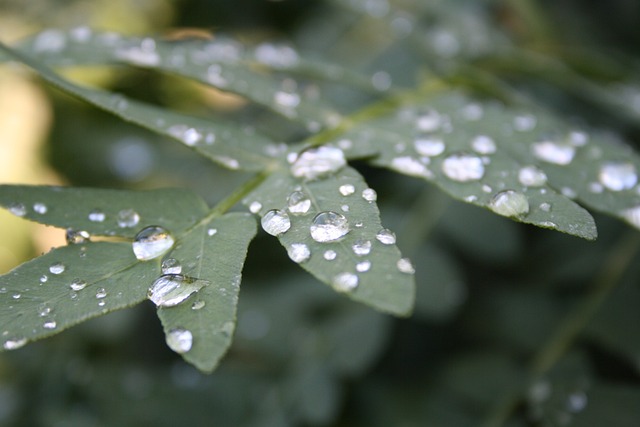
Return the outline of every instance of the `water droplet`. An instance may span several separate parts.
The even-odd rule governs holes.
[[[521,132],[531,131],[536,127],[537,121],[536,117],[530,114],[525,114],[514,117],[513,124],[515,130]]]
[[[182,271],[182,267],[178,260],[174,258],[168,258],[162,261],[161,270],[163,274],[180,274]]]
[[[544,171],[540,170],[535,166],[525,166],[520,169],[518,174],[518,178],[520,183],[525,186],[532,187],[536,187],[545,185],[547,181],[547,177]]]
[[[279,210],[275,209],[269,211],[262,217],[261,222],[262,227],[264,231],[271,235],[276,236],[280,235],[286,232],[290,229],[291,225],[290,219],[286,212]]]
[[[331,261],[335,259],[337,255],[337,253],[333,250],[328,250],[324,252],[323,257],[326,260]]]
[[[562,187],[560,190],[561,194],[571,199],[575,199],[577,196],[577,194],[575,190],[569,187]]]
[[[424,138],[419,138],[414,141],[414,147],[417,153],[423,156],[433,157],[438,155],[444,152],[445,146],[444,142],[441,139],[433,137],[422,137]]]
[[[489,208],[494,212],[500,215],[510,217],[514,217],[526,215],[529,211],[529,202],[527,197],[522,193],[512,190],[507,190],[496,193],[489,203]]]
[[[431,132],[435,131],[439,129],[442,123],[442,119],[439,113],[434,110],[430,110],[416,119],[416,128],[421,131],[426,132]]]
[[[39,280],[41,284],[42,283],[46,283],[48,280],[48,276],[46,275],[42,275]]]
[[[347,206],[346,204],[341,206],[341,210],[344,212],[349,212],[350,208],[348,204]]]
[[[484,113],[482,106],[478,104],[472,103],[473,104],[468,104],[463,107],[460,112],[463,118],[469,121],[476,121],[481,119]]]
[[[210,283],[205,280],[193,278],[177,274],[165,274],[156,279],[150,287],[148,291],[148,298],[157,306],[166,307],[178,305],[194,293]]]
[[[371,251],[372,244],[371,241],[367,240],[357,240],[352,246],[353,253],[359,256],[364,256],[368,255]]]
[[[191,308],[193,310],[199,310],[203,308],[206,304],[207,303],[203,300],[197,300],[192,303]]]
[[[366,188],[368,189],[363,190],[362,195],[363,199],[370,203],[375,202],[377,199],[377,192],[371,188]]]
[[[574,146],[564,144],[560,144],[550,141],[543,141],[532,144],[532,148],[534,156],[543,161],[559,165],[567,165],[573,160],[576,150]]]
[[[341,273],[335,276],[332,283],[335,290],[339,292],[350,292],[356,289],[359,283],[359,279],[357,275],[350,273],[344,272],[346,273]]]
[[[250,203],[249,207],[249,211],[254,214],[258,214],[262,208],[262,204],[261,203],[257,201],[254,201]]]
[[[65,265],[59,262],[56,262],[49,267],[49,271],[53,274],[57,274],[56,275],[63,273],[65,270]]]
[[[55,329],[57,326],[57,322],[53,320],[49,320],[43,323],[43,328],[48,329]]]
[[[396,238],[395,233],[387,229],[381,229],[376,235],[376,239],[382,243],[386,245],[391,245],[396,243]]]
[[[11,213],[19,217],[22,217],[26,215],[26,208],[24,204],[20,203],[12,203],[8,208]]]
[[[132,209],[125,209],[118,212],[117,221],[119,227],[124,228],[130,228],[135,226],[139,223],[140,217],[138,213]]]
[[[311,205],[311,201],[309,197],[304,193],[300,191],[294,191],[289,195],[287,200],[288,206],[288,210],[294,215],[301,215],[306,214],[309,210]]]
[[[478,153],[484,155],[491,154],[495,153],[496,149],[496,145],[494,141],[491,137],[484,135],[480,135],[475,137],[472,141],[471,145],[473,150]]]
[[[95,294],[96,299],[102,299],[106,298],[107,294],[107,290],[106,292],[105,288],[98,288],[97,292],[96,290],[96,296]]]
[[[192,347],[193,341],[193,337],[192,333],[188,330],[181,328],[176,328],[169,331],[166,336],[166,342],[169,347],[172,350],[180,354],[188,352]]]
[[[550,212],[551,208],[551,204],[546,202],[544,202],[539,205],[540,210],[544,211],[545,212]]]
[[[16,300],[20,299],[22,295],[20,293],[16,293],[12,295],[12,297],[15,301]]]
[[[313,220],[313,222],[310,228],[310,232],[313,239],[318,242],[328,242],[337,240],[349,233],[350,229],[346,217],[338,213],[330,211],[320,212]]]
[[[106,217],[105,213],[100,210],[96,209],[92,211],[88,214],[88,219],[93,222],[103,222],[106,218]]]
[[[415,273],[415,269],[411,262],[408,258],[402,258],[398,260],[397,265],[398,270],[403,273],[408,274],[413,274]]]
[[[174,246],[174,239],[168,231],[161,227],[157,226],[150,226],[143,229],[135,236],[133,244],[133,251],[137,259],[145,261],[156,258],[162,255]]]
[[[52,313],[52,308],[48,305],[45,303],[38,305],[38,314],[40,317],[44,317]]]
[[[217,229],[213,228],[209,228],[207,231],[207,235],[209,236],[213,236],[213,235],[217,234]]]
[[[339,191],[343,196],[347,196],[352,195],[355,191],[355,187],[351,184],[344,184],[339,187]]]
[[[43,203],[36,203],[33,205],[33,209],[36,213],[41,214],[46,214],[48,210],[48,207]]]
[[[600,182],[608,189],[612,191],[620,191],[629,189],[635,186],[638,180],[635,166],[631,163],[621,162],[604,163],[600,168],[598,177]]]
[[[319,147],[313,147],[306,150],[299,154],[291,166],[291,172],[294,177],[301,178],[308,180],[312,180],[335,173],[341,169],[347,164],[342,150],[336,147],[326,146]]]
[[[4,342],[3,347],[6,350],[13,350],[18,349],[22,347],[27,343],[27,339],[25,338],[11,338],[13,339],[9,339]]]
[[[65,235],[67,244],[82,244],[90,241],[90,234],[86,231],[81,230],[77,231],[72,229],[67,229]]]
[[[277,91],[274,95],[274,101],[277,105],[286,109],[293,109],[299,105],[301,99],[300,95],[294,92],[281,91]]]
[[[371,262],[367,260],[366,260],[356,264],[356,270],[359,272],[366,272],[370,270],[371,266]]]
[[[586,393],[580,391],[578,392],[572,393],[568,396],[567,403],[567,409],[571,412],[576,413],[580,412],[586,408],[588,400]]]
[[[76,279],[71,282],[70,287],[72,290],[77,292],[78,291],[82,290],[87,286],[87,282],[81,279]]]
[[[450,179],[459,182],[466,182],[480,180],[484,175],[485,169],[481,158],[474,155],[460,153],[462,154],[455,154],[448,157],[442,162],[442,172]]]
[[[307,245],[302,243],[293,243],[288,249],[288,255],[290,259],[297,263],[302,263],[308,260],[311,254],[309,249]]]
[[[424,164],[417,160],[409,156],[404,156],[402,157],[397,157],[392,159],[390,166],[393,169],[401,173],[412,176],[421,177],[429,177],[429,172],[427,168]]]

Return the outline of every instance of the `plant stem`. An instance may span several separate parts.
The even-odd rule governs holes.
[[[593,280],[591,290],[568,314],[551,337],[534,357],[529,368],[529,378],[527,385],[533,384],[547,374],[564,355],[605,301],[611,292],[620,281],[640,248],[640,234],[633,232],[624,235],[610,254],[599,273]],[[519,403],[525,391],[524,387],[519,393],[507,397],[490,416],[484,424],[485,427],[500,427],[506,422]]]

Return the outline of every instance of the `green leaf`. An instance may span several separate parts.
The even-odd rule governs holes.
[[[183,353],[183,357],[203,372],[212,372],[230,344],[235,326],[237,302],[242,269],[248,246],[256,232],[255,220],[250,214],[232,213],[199,224],[181,236],[175,248],[165,257],[177,260],[182,267],[181,274],[210,282],[185,302],[172,307],[159,307],[158,314],[168,338],[174,330],[188,330],[192,337],[192,345],[189,351]]]
[[[22,265],[0,277],[0,326],[4,350],[8,350],[20,347],[30,341],[49,336],[88,319],[136,304],[146,299],[149,283],[157,275],[155,263],[140,263],[135,257],[129,243],[96,242],[86,244],[61,247]]]
[[[156,225],[161,226],[174,233],[192,226],[208,211],[208,207],[202,199],[194,193],[183,189],[167,189],[140,191],[17,185],[0,185],[0,205],[25,218],[45,224],[63,228],[70,228],[77,231],[86,231],[91,234],[113,236],[134,237],[143,225]],[[138,220],[134,223],[131,216],[137,214]]]
[[[584,179],[584,168],[594,168],[589,160],[590,146],[580,146],[589,135],[577,128],[572,128],[540,112],[535,115],[506,109],[490,102],[481,103],[455,92],[447,92],[426,99],[410,100],[401,108],[392,108],[368,120],[364,120],[342,135],[357,144],[362,141],[379,148],[380,156],[373,159],[372,163],[407,175],[414,176],[433,182],[454,198],[488,208],[495,212],[522,222],[553,229],[588,239],[595,239],[597,234],[595,224],[590,214],[568,197],[576,193],[581,197],[590,182]],[[558,165],[533,154],[535,150],[544,151],[547,156],[558,153],[561,157],[555,161],[564,162],[575,153],[575,158],[570,165]],[[617,214],[618,209],[611,205],[602,204],[595,207]],[[588,144],[600,147],[605,141],[597,140]],[[626,194],[619,200],[632,198],[637,199],[638,195]],[[617,148],[619,155],[628,153]],[[584,201],[594,205],[589,198]],[[597,181],[597,176],[590,178]]]
[[[250,127],[241,128],[228,123],[218,123],[203,119],[181,114],[128,99],[121,95],[88,88],[77,85],[57,74],[37,60],[12,50],[1,44],[0,48],[13,58],[34,69],[43,79],[67,93],[111,113],[124,120],[177,140],[190,147],[197,152],[230,169],[240,169],[252,171],[260,170],[273,161],[272,156],[280,154],[281,149],[269,139],[258,134]]]
[[[383,228],[380,221],[378,209],[375,202],[365,200],[361,194],[369,187],[358,172],[346,166],[335,175],[308,182],[296,179],[287,171],[275,171],[267,180],[243,201],[263,217],[268,211],[277,210],[287,213],[290,223],[290,229],[277,237],[293,259],[298,258],[301,266],[320,280],[332,286],[339,291],[346,292],[349,297],[384,311],[398,315],[406,315],[412,310],[415,284],[413,274],[400,272],[398,265],[402,257],[396,244],[384,244],[375,237]],[[348,222],[349,232],[343,238],[334,241],[318,242],[311,237],[310,228],[315,217],[322,212],[334,212],[344,216]],[[310,199],[309,210],[297,216],[288,209],[288,196],[299,190]],[[370,247],[370,253],[357,255],[352,248],[357,243]],[[353,186],[353,193],[345,196],[339,190],[342,185]],[[354,280],[355,289],[348,291],[341,279]],[[328,260],[330,252],[335,252],[335,259]],[[310,251],[308,259],[302,256],[306,250]],[[298,254],[293,253],[297,248]]]

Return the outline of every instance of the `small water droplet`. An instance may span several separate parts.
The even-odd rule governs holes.
[[[288,249],[288,255],[291,260],[297,263],[302,263],[308,260],[311,254],[309,248],[306,244],[300,243],[293,243]]]
[[[515,117],[513,121],[513,125],[515,130],[521,132],[525,132],[530,131],[534,129],[537,123],[536,117],[530,114],[524,114]]]
[[[262,204],[261,203],[257,201],[254,201],[250,203],[249,207],[249,211],[254,214],[258,214],[262,208]]]
[[[495,153],[496,149],[496,145],[494,141],[491,137],[484,135],[480,135],[475,137],[472,141],[471,145],[473,150],[478,153],[484,155],[491,154]]]
[[[105,213],[100,210],[96,209],[90,212],[88,216],[89,221],[96,222],[103,222],[106,218],[106,217]]]
[[[521,184],[525,186],[532,187],[536,187],[545,185],[547,181],[547,177],[546,174],[535,166],[525,166],[520,169],[518,174],[518,178]]]
[[[107,290],[106,292],[105,288],[98,288],[97,292],[96,290],[96,296],[95,294],[96,299],[102,299],[106,298],[107,294]]]
[[[326,260],[331,261],[335,259],[337,255],[337,253],[333,250],[328,250],[324,252],[323,257]]]
[[[169,331],[166,336],[166,342],[170,349],[177,353],[182,354],[187,352],[191,350],[193,343],[193,337],[192,333],[188,330],[181,328],[176,328]]]
[[[346,204],[341,206],[341,210],[344,212],[349,212],[350,208],[348,204],[347,206]]]
[[[12,297],[15,301],[16,300],[20,299],[22,295],[20,293],[16,293],[12,295]]]
[[[371,262],[367,260],[363,261],[362,261],[356,264],[356,270],[359,272],[366,272],[370,270],[371,266]]]
[[[320,212],[314,219],[310,228],[310,233],[313,239],[318,242],[328,242],[337,240],[349,233],[350,229],[346,217],[338,213],[330,211]]]
[[[355,191],[355,187],[351,184],[344,184],[339,187],[339,191],[341,195],[346,196],[352,195]]]
[[[431,110],[421,115],[416,119],[416,128],[421,131],[426,132],[433,132],[439,129],[442,123],[442,119],[439,113],[435,110]]]
[[[46,214],[48,210],[48,207],[43,203],[36,203],[33,205],[33,209],[36,213],[41,214]]]
[[[8,208],[11,213],[19,217],[22,217],[26,215],[26,208],[24,204],[20,203],[12,203]]]
[[[350,292],[356,289],[360,280],[356,274],[344,272],[339,274],[335,276],[332,283],[335,290],[339,292]]]
[[[177,274],[165,274],[156,279],[150,287],[148,291],[148,296],[151,301],[158,306],[166,307],[178,305],[194,293],[198,291],[210,283],[205,280],[193,278]]]
[[[391,245],[396,243],[396,238],[395,233],[388,229],[381,229],[376,235],[376,239],[382,243],[383,244],[387,245]]]
[[[210,236],[215,236],[213,235],[217,234],[217,229],[213,228],[209,228],[207,231],[207,235]]]
[[[415,273],[415,269],[411,262],[408,258],[402,258],[398,260],[397,265],[398,270],[403,273],[408,274],[413,274]]]
[[[575,199],[577,197],[577,193],[576,192],[573,188],[569,187],[562,187],[560,190],[561,194],[571,199]]]
[[[577,413],[582,411],[586,408],[588,400],[586,393],[582,391],[572,393],[568,396],[567,403],[567,410],[573,413]]]
[[[271,235],[276,236],[280,235],[286,232],[290,229],[291,225],[290,219],[287,213],[280,210],[275,209],[269,211],[262,217],[261,222],[262,227],[264,231]]]
[[[182,271],[182,267],[178,260],[174,258],[168,258],[162,261],[161,270],[163,274],[180,274]]]
[[[375,202],[377,199],[377,192],[371,188],[367,188],[363,190],[362,195],[363,199],[370,203]]]
[[[55,329],[57,326],[57,322],[53,320],[49,320],[43,323],[43,328],[48,329]]]
[[[466,182],[480,180],[484,175],[485,169],[481,158],[474,155],[461,153],[459,154],[453,154],[445,159],[442,164],[442,172],[450,179],[459,182]]]
[[[561,144],[551,141],[542,141],[533,144],[532,149],[534,156],[543,161],[554,164],[561,165],[568,165],[574,158],[576,150],[574,146],[565,144]]]
[[[13,350],[18,349],[22,347],[27,343],[27,339],[22,337],[20,338],[15,338],[9,339],[4,342],[3,347],[6,350]]]
[[[203,300],[197,300],[192,303],[191,308],[193,310],[199,310],[203,308],[206,304],[207,303]]]
[[[367,240],[357,240],[352,246],[353,253],[359,256],[364,256],[368,255],[371,251],[372,244],[371,241]]]
[[[603,164],[600,168],[598,177],[600,182],[608,189],[612,191],[620,191],[630,189],[634,187],[638,181],[638,178],[635,166],[631,163],[623,162],[612,162]]]
[[[402,157],[397,157],[392,159],[390,166],[392,169],[404,174],[412,176],[421,177],[428,177],[430,173],[426,166],[419,161],[409,156],[404,156]]]
[[[299,178],[303,178],[306,180],[312,180],[335,173],[344,167],[346,164],[344,153],[340,148],[328,146],[321,146],[319,147],[313,147],[306,150],[299,154],[291,166],[291,172],[294,177]]]
[[[82,290],[87,286],[87,282],[81,279],[74,279],[69,286],[72,290],[77,292],[78,291]]]
[[[496,194],[489,203],[489,208],[494,212],[500,215],[510,217],[516,217],[526,215],[529,211],[529,202],[527,197],[522,193],[512,190],[505,190]]]
[[[119,227],[124,228],[130,228],[135,226],[140,222],[140,217],[138,213],[132,209],[125,209],[118,212],[117,221]]]
[[[40,280],[39,278],[40,283],[46,283],[48,280],[48,276],[44,274],[40,277]]]
[[[300,102],[300,95],[294,92],[281,91],[277,91],[274,95],[274,102],[280,106],[287,109],[292,109],[298,106]]]
[[[168,231],[161,227],[157,226],[150,226],[141,230],[135,237],[132,245],[133,251],[137,259],[144,261],[156,258],[162,255],[172,248],[174,244],[174,239]]]
[[[53,274],[57,274],[56,275],[63,273],[65,270],[65,265],[59,262],[56,262],[49,267],[49,271]]]
[[[90,235],[87,231],[79,230],[77,231],[70,228],[66,230],[65,238],[66,237],[67,244],[82,244],[90,241]]]
[[[311,201],[309,197],[304,193],[300,191],[294,191],[289,195],[287,200],[288,208],[289,212],[295,215],[301,215],[306,214],[309,210],[311,205]]]
[[[414,147],[417,153],[423,156],[433,157],[438,155],[444,152],[445,146],[444,142],[440,139],[435,137],[422,137],[414,140]]]
[[[551,208],[551,204],[546,202],[544,202],[539,205],[540,210],[544,211],[545,212],[550,212]]]
[[[473,104],[468,104],[463,107],[460,112],[463,118],[469,121],[476,121],[481,119],[484,113],[482,106],[478,104],[472,103]]]
[[[38,314],[40,317],[44,317],[52,313],[52,309],[48,304],[44,303],[43,303],[38,306]]]

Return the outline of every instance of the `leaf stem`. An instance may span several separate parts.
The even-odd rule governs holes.
[[[582,331],[589,323],[615,287],[620,281],[640,248],[640,234],[634,232],[625,234],[611,252],[599,273],[593,280],[590,292],[568,313],[555,332],[534,357],[529,368],[529,378],[527,385],[536,382],[550,371],[577,339]],[[489,417],[484,424],[485,427],[500,427],[506,422],[519,403],[525,390],[523,387],[519,393],[511,395],[503,401]]]

